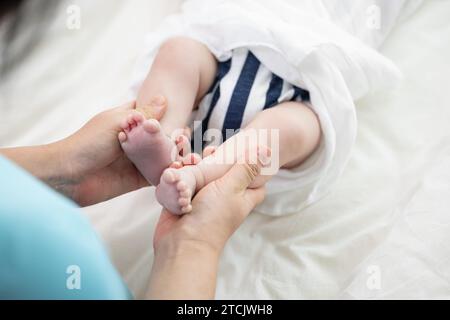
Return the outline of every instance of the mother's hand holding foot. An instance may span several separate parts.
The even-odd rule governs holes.
[[[0,175],[5,178],[0,186],[0,234],[4,234],[9,243],[4,246],[16,249],[15,242],[22,243],[21,251],[0,257],[0,270],[3,264],[17,266],[13,274],[0,274],[0,287],[7,291],[0,291],[0,298],[36,299],[125,299],[129,297],[123,284],[94,233],[84,219],[71,204],[56,196],[12,165],[0,158]],[[260,163],[254,165],[237,163],[226,175],[203,188],[193,200],[193,212],[184,216],[175,216],[166,211],[162,213],[154,238],[155,259],[147,298],[168,299],[214,299],[217,269],[220,254],[227,241],[257,204],[264,199],[264,188],[252,189],[247,188],[259,174],[261,167]],[[0,154],[5,156],[60,193],[83,206],[95,204],[147,186],[147,182],[125,155],[117,138],[122,131],[122,122],[135,108],[134,102],[99,114],[73,135],[58,142],[43,146],[0,149]],[[86,275],[82,292],[64,290],[65,278],[60,279],[68,266],[78,262]],[[139,111],[148,118],[161,119],[166,111],[165,99],[156,99],[152,106]],[[7,280],[12,276],[20,279],[25,275],[35,282],[13,283]],[[20,262],[13,259],[20,256],[28,258]]]
[[[81,206],[87,206],[99,203],[147,186],[149,184],[125,155],[117,138],[122,129],[120,124],[135,108],[135,103],[131,102],[123,106],[103,112],[93,118],[82,128],[71,136],[58,142],[43,146],[6,149],[0,149],[0,153],[19,165],[54,189],[73,200]],[[166,107],[165,100],[155,99],[155,104],[138,110],[149,118],[160,119],[165,115]]]
[[[153,299],[180,299],[184,300],[199,299],[214,299],[215,295],[217,272],[220,255],[226,243],[232,235],[240,226],[255,207],[262,202],[265,196],[264,186],[258,189],[250,189],[249,187],[259,175],[263,164],[266,160],[259,159],[258,164],[250,164],[243,162],[234,165],[226,175],[203,188],[195,197],[193,201],[193,211],[189,214],[182,216],[174,215],[163,209],[155,234],[154,241],[155,258],[151,276],[148,298]]]

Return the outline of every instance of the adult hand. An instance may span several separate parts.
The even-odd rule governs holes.
[[[164,210],[158,223],[154,238],[155,258],[150,285],[149,298],[166,299],[209,299],[214,298],[217,268],[219,257],[227,241],[238,228],[253,209],[263,201],[265,193],[264,188],[252,189],[248,188],[259,175],[263,163],[267,163],[265,156],[266,152],[261,152],[259,164],[236,164],[225,176],[202,189],[193,200],[193,211],[189,214],[182,216],[176,216]]]
[[[105,201],[148,185],[147,182],[125,155],[118,140],[118,135],[122,129],[120,124],[135,108],[135,102],[103,112],[96,116],[77,132],[68,138],[55,143],[43,146],[8,149],[0,150],[0,152],[55,189],[76,202],[81,206],[86,206]],[[164,115],[166,108],[166,100],[161,97],[157,97],[151,106],[138,109],[149,118],[160,120]]]
[[[120,125],[135,107],[135,102],[104,112],[96,116],[74,135],[66,139],[68,153],[67,157],[74,186],[72,198],[83,207],[105,201],[129,192],[148,186],[148,183],[126,156],[123,151],[118,140],[118,135],[122,130]],[[165,99],[159,98],[154,100],[153,105],[139,110],[147,119],[152,118],[159,120],[163,117],[166,107]]]

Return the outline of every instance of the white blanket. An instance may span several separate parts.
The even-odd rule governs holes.
[[[221,261],[217,294],[218,298],[273,298],[302,299],[350,297],[355,298],[450,298],[449,255],[450,231],[448,194],[450,189],[449,145],[450,141],[448,87],[450,44],[450,1],[427,0],[419,11],[393,30],[382,50],[402,71],[404,79],[396,90],[389,93],[375,94],[357,102],[358,134],[349,162],[341,178],[326,198],[295,215],[273,218],[257,214],[251,216],[228,244]],[[180,1],[138,0],[71,0],[59,10],[45,39],[8,79],[0,82],[0,146],[25,145],[50,142],[72,133],[96,113],[123,101],[145,35],[156,28],[165,16],[176,11]],[[111,258],[136,296],[143,297],[153,259],[152,242],[153,229],[161,209],[155,202],[152,189],[146,189],[84,210],[110,250]],[[73,4],[82,8],[82,28],[76,32],[66,29],[66,7]],[[377,287],[377,270],[382,286]]]
[[[307,162],[294,170],[282,170],[267,185],[267,199],[255,211],[274,216],[295,213],[325,196],[341,174],[349,158],[356,134],[356,113],[353,101],[379,88],[392,86],[399,72],[391,62],[370,48],[390,31],[404,11],[406,1],[368,0],[337,5],[335,1],[299,0],[190,0],[185,3],[181,13],[170,17],[161,27],[150,35],[144,57],[137,67],[137,75],[133,85],[135,92],[144,80],[157,50],[164,40],[176,36],[187,36],[198,40],[208,46],[220,62],[229,59],[234,49],[245,47],[251,50],[263,64],[276,74],[292,84],[307,89],[311,97],[311,107],[319,117],[323,134],[319,149]],[[372,17],[367,14],[367,9],[373,6],[379,11]],[[381,20],[383,13],[388,17]],[[364,33],[359,31],[370,29]]]

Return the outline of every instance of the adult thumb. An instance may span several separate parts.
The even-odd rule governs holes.
[[[268,155],[271,152],[266,148],[259,148],[257,155],[257,161],[249,161],[250,158],[247,153],[245,160],[239,161],[231,168],[227,174],[218,181],[219,185],[227,192],[239,193],[243,192],[249,188],[249,187],[261,173],[261,170],[268,161]]]
[[[153,98],[149,105],[145,106],[142,106],[136,109],[144,115],[146,119],[153,119],[158,120],[158,121],[162,119],[167,110],[167,99],[163,96],[155,96],[157,97]]]

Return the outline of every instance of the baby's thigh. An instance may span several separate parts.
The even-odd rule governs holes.
[[[257,114],[251,122],[246,126],[244,130],[272,130],[278,132],[282,142],[294,142],[304,138],[317,136],[318,130],[320,133],[320,128],[319,121],[315,113],[308,106],[301,102],[293,101],[282,103],[270,109],[265,110]]]

